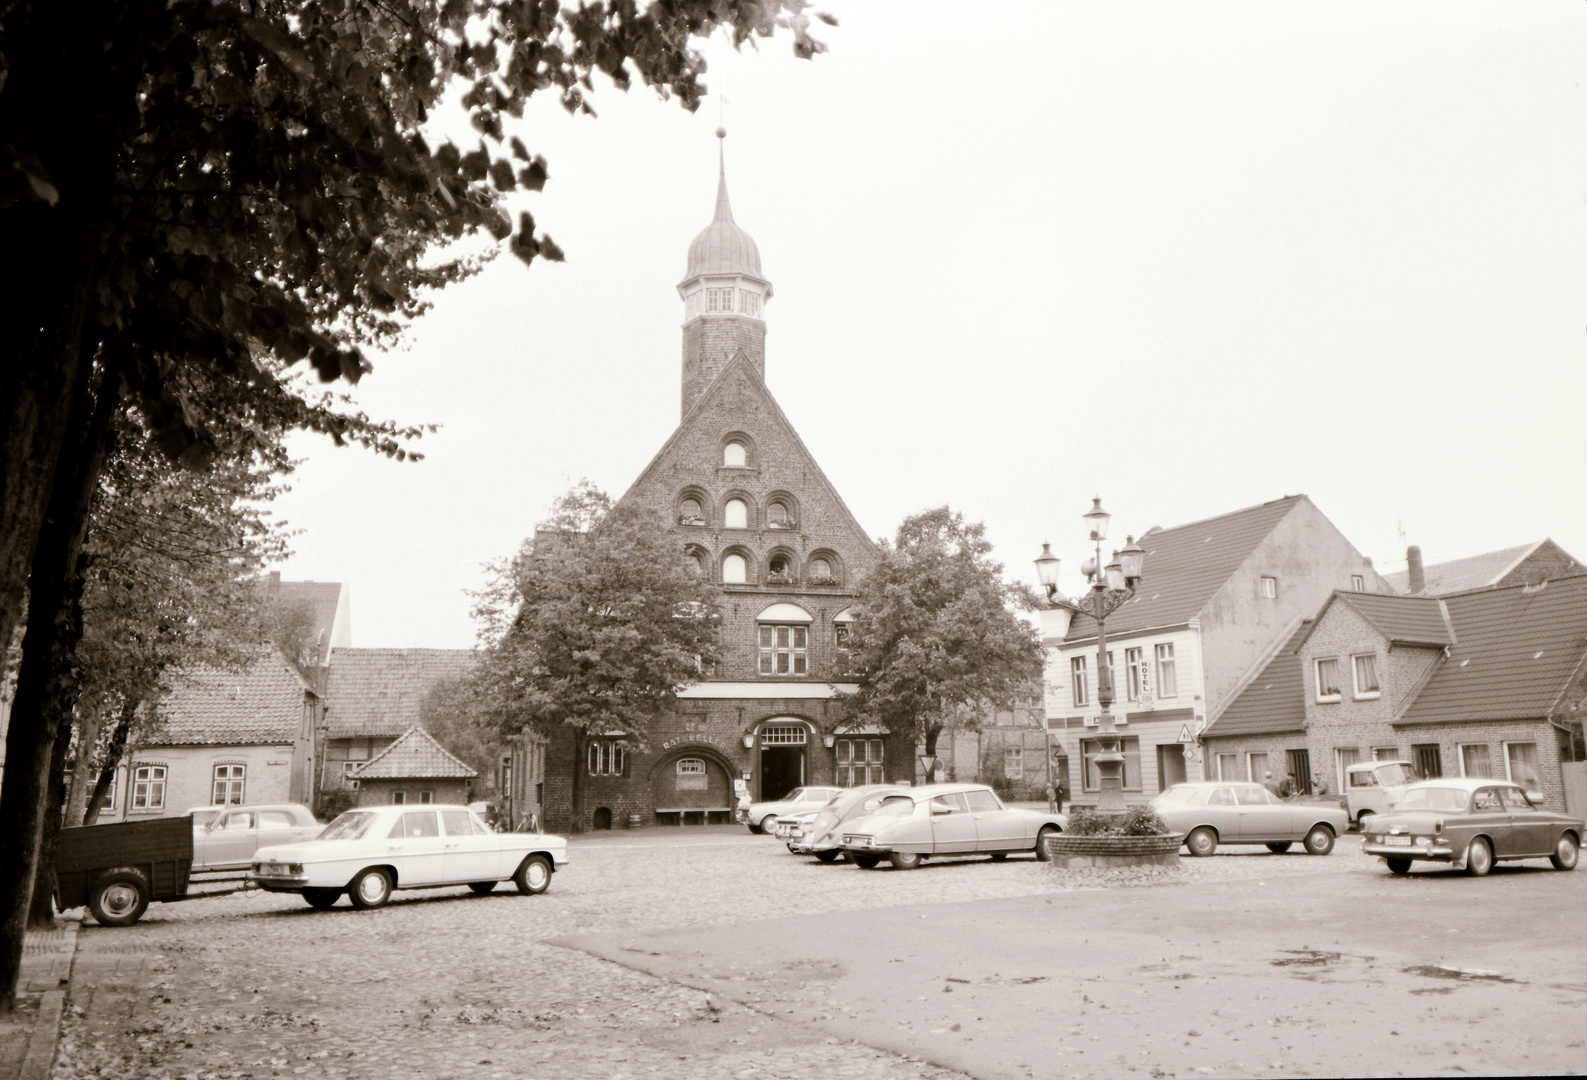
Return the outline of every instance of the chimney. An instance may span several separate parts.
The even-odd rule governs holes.
[[[1419,595],[1425,590],[1425,578],[1421,551],[1419,545],[1409,545],[1406,550],[1406,556],[1408,567],[1408,590],[1411,595]]]

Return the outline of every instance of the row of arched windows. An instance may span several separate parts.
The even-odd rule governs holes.
[[[842,584],[842,565],[835,552],[824,549],[813,552],[802,564],[794,552],[779,549],[773,551],[766,557],[763,570],[754,553],[742,547],[730,547],[715,560],[705,548],[690,544],[686,550],[700,574],[722,584]]]
[[[760,528],[772,530],[793,530],[798,528],[798,504],[791,494],[779,491],[767,498],[763,513],[758,513],[752,499],[747,493],[730,492],[721,504],[719,519],[715,514],[708,495],[701,489],[690,487],[679,493],[676,505],[676,519],[680,525],[703,527],[713,524],[713,518],[722,529],[741,529]]]

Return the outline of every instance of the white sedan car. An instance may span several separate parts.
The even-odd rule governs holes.
[[[372,909],[386,905],[394,890],[467,885],[476,893],[488,893],[500,882],[511,879],[523,895],[545,892],[555,869],[567,864],[567,841],[559,836],[525,833],[497,833],[490,830],[466,806],[433,804],[363,807],[344,812],[314,840],[259,849],[251,866],[250,880],[264,891],[300,893],[313,908],[330,908],[345,891],[355,908]]]
[[[833,786],[802,786],[794,789],[777,800],[751,803],[748,811],[747,822],[750,833],[772,833],[777,817],[786,814],[795,814],[818,809],[845,789]]]

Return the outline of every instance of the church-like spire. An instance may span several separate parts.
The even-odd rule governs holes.
[[[685,413],[738,351],[744,351],[764,376],[764,306],[772,295],[771,284],[762,275],[758,249],[752,238],[734,222],[725,179],[725,129],[719,127],[719,180],[713,221],[690,244],[686,276],[677,288],[685,304],[683,372],[683,409]]]

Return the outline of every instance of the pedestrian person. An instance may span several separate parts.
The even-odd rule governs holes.
[[[1272,794],[1276,797],[1280,797],[1280,787],[1278,783],[1274,781],[1271,771],[1266,771],[1264,777],[1263,786]]]
[[[1062,813],[1067,796],[1067,789],[1062,779],[1058,779],[1053,790],[1056,812]]]
[[[1279,785],[1279,797],[1286,799],[1294,797],[1296,793],[1296,788],[1294,776],[1292,771],[1286,773],[1284,778]]]

